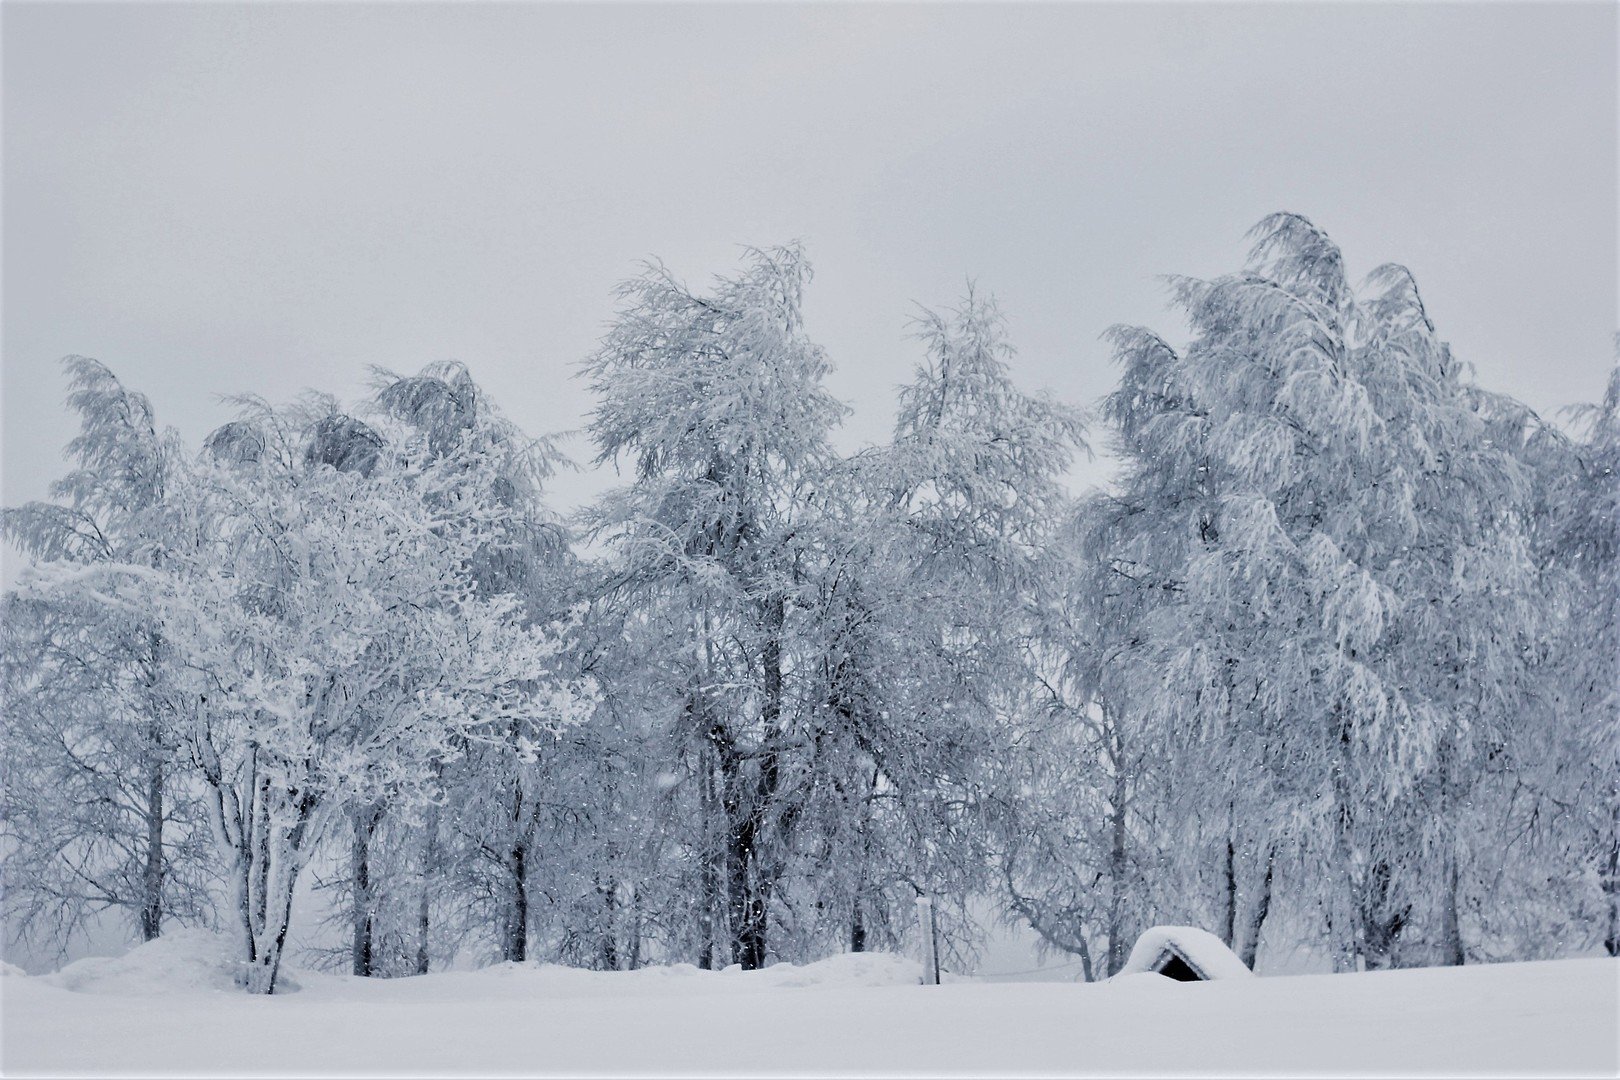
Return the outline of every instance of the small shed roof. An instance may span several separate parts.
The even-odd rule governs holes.
[[[1201,980],[1253,977],[1253,973],[1227,945],[1214,935],[1197,927],[1174,926],[1158,926],[1145,931],[1140,937],[1119,974],[1123,975],[1144,972],[1162,972],[1178,960]]]

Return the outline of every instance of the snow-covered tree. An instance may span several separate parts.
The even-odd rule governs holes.
[[[1589,865],[1595,864],[1607,909],[1603,940],[1608,955],[1620,957],[1620,724],[1620,607],[1620,465],[1620,371],[1612,371],[1601,403],[1582,410],[1586,434],[1581,444],[1578,494],[1572,505],[1576,515],[1566,549],[1587,597],[1595,598],[1580,623],[1586,631],[1577,641],[1574,688],[1577,744],[1591,747],[1589,779],[1583,804],[1590,807],[1594,838]]]
[[[572,686],[539,675],[558,647],[553,636],[516,625],[512,597],[479,595],[469,576],[472,558],[502,516],[489,467],[476,459],[430,462],[337,412],[332,402],[314,396],[297,408],[280,410],[245,400],[243,417],[210,436],[190,490],[192,511],[204,524],[160,572],[124,563],[100,568],[94,578],[107,603],[155,620],[192,682],[193,704],[180,733],[198,771],[231,898],[222,920],[241,941],[244,983],[253,991],[273,993],[285,942],[294,885],[336,816],[373,802],[409,805],[430,798],[432,767],[481,730],[536,713],[561,723],[577,715]]]
[[[694,291],[656,263],[618,288],[618,317],[583,369],[597,398],[589,429],[598,457],[631,475],[581,516],[582,535],[545,508],[543,485],[561,456],[506,418],[460,363],[375,375],[374,393],[350,412],[318,393],[282,409],[252,398],[193,455],[101,364],[71,358],[75,467],[46,501],[5,511],[4,534],[35,559],[3,601],[4,904],[9,925],[62,940],[111,907],[151,938],[172,918],[221,925],[238,940],[244,986],[274,992],[298,883],[313,878],[346,942],[322,950],[360,976],[422,973],[435,961],[545,959],[606,969],[681,959],[712,967],[910,945],[917,895],[933,895],[947,957],[970,959],[987,897],[1095,976],[1116,973],[1145,924],[1203,924],[1254,963],[1296,946],[1328,955],[1338,968],[1547,956],[1600,943],[1620,954],[1620,741],[1617,737],[1620,377],[1565,430],[1476,385],[1436,332],[1409,272],[1391,264],[1352,287],[1339,249],[1304,217],[1266,218],[1244,272],[1172,284],[1192,337],[1180,351],[1142,327],[1111,331],[1121,382],[1101,407],[1120,467],[1115,484],[1076,503],[1062,481],[1085,436],[1080,412],[1017,387],[1005,322],[986,297],[917,319],[923,361],[901,393],[892,441],[840,458],[828,442],[845,409],[823,387],[830,364],[803,325],[809,266],[798,246],[747,251],[742,269]]]
[[[1502,854],[1500,873],[1513,883],[1487,924],[1514,949],[1546,949],[1543,939],[1600,942],[1610,955],[1620,955],[1620,724],[1620,577],[1616,570],[1620,533],[1620,368],[1612,372],[1600,402],[1572,409],[1573,435],[1543,428],[1524,448],[1538,479],[1534,534],[1537,563],[1544,568],[1546,613],[1533,652],[1543,677],[1542,692],[1535,704],[1533,721],[1502,749],[1512,768],[1499,782],[1513,808],[1505,823],[1521,839]],[[1526,915],[1540,924],[1524,926]]]
[[[1011,820],[1001,768],[1023,739],[1017,710],[1027,688],[1026,643],[1032,628],[1025,614],[1037,580],[1041,549],[1066,507],[1062,476],[1085,441],[1079,412],[1018,389],[1010,377],[1006,328],[994,301],[971,292],[955,310],[942,314],[924,310],[917,323],[926,358],[901,394],[893,442],[852,460],[840,481],[857,494],[835,523],[818,646],[823,650],[827,700],[838,732],[850,745],[828,782],[859,816],[845,827],[859,846],[842,857],[874,899],[901,880],[920,891],[961,898],[984,889],[996,835]],[[907,914],[892,893],[884,918],[891,925]]]
[[[1143,622],[1143,660],[1157,676],[1139,678],[1128,707],[1207,747],[1247,746],[1269,766],[1268,781],[1328,887],[1320,896],[1336,967],[1389,963],[1416,912],[1429,849],[1454,862],[1458,786],[1513,718],[1528,679],[1521,648],[1537,580],[1523,537],[1526,474],[1512,451],[1492,441],[1492,401],[1471,387],[1429,321],[1408,272],[1392,265],[1375,270],[1360,294],[1349,285],[1337,247],[1301,216],[1280,213],[1258,225],[1251,270],[1214,281],[1178,280],[1174,291],[1194,330],[1193,343],[1180,355],[1147,330],[1115,331],[1123,381],[1106,405],[1126,464],[1118,512],[1125,528],[1110,559],[1122,575],[1152,566],[1142,584],[1155,599]],[[1233,758],[1200,758],[1217,792],[1231,791]]]
[[[60,944],[94,911],[110,907],[128,911],[145,941],[159,935],[166,913],[196,920],[206,911],[206,876],[196,855],[198,805],[177,774],[177,721],[184,703],[173,682],[170,650],[158,622],[108,610],[97,597],[94,575],[71,571],[46,581],[25,571],[20,587],[4,598],[4,821],[16,845],[5,866],[5,908],[23,932],[49,931]],[[150,403],[95,360],[74,356],[63,361],[70,378],[69,406],[79,414],[81,431],[66,449],[76,467],[50,489],[52,498],[4,511],[4,536],[36,560],[81,568],[125,563],[156,571],[165,568],[175,534],[182,529],[183,480],[177,476],[178,439],[158,430]]]
[[[575,569],[563,526],[542,504],[542,485],[563,460],[549,442],[528,437],[503,414],[462,364],[451,362],[431,365],[412,377],[379,371],[374,407],[404,426],[414,453],[451,475],[470,468],[496,512],[485,535],[474,544],[466,572],[479,596],[510,596],[516,605],[510,618],[523,628],[572,623],[576,594]],[[452,930],[460,936],[493,937],[500,959],[524,960],[532,932],[531,895],[548,848],[537,843],[536,830],[547,807],[581,798],[572,792],[560,799],[542,761],[554,758],[550,731],[565,717],[515,716],[466,740],[454,759],[434,766],[439,794],[426,809],[415,842],[421,849],[413,862],[429,873],[449,879]],[[564,647],[534,678],[580,681],[580,673],[567,645],[573,637],[565,635]],[[416,934],[426,942],[427,899],[434,884],[424,877],[417,884]],[[357,880],[350,880],[352,898],[362,895]]]
[[[699,960],[712,965],[724,952],[748,969],[766,960],[769,915],[791,811],[784,782],[785,757],[797,740],[788,696],[790,623],[797,605],[796,534],[805,481],[828,455],[826,434],[844,411],[820,385],[829,365],[824,354],[805,334],[800,301],[811,270],[798,247],[750,250],[742,273],[718,280],[708,295],[692,292],[659,264],[618,288],[623,307],[598,352],[583,366],[599,399],[590,426],[602,462],[630,459],[635,484],[606,498],[596,510],[595,528],[612,543],[622,563],[618,587],[647,605],[667,605],[682,634],[683,667],[669,695],[686,700],[679,723],[685,784],[699,804],[692,843],[704,868],[694,917],[711,929]]]
[[[1009,908],[1038,933],[1045,946],[1077,954],[1085,979],[1117,973],[1143,920],[1157,921],[1149,887],[1161,862],[1153,811],[1163,785],[1164,732],[1151,726],[1152,719],[1124,708],[1125,694],[1142,677],[1137,626],[1146,592],[1119,565],[1084,554],[1105,545],[1117,520],[1105,496],[1095,496],[1078,506],[1063,530],[1055,535],[1038,573],[1029,661],[1034,683],[1021,710],[1026,736],[1008,769],[1009,800],[1013,808],[999,860]]]

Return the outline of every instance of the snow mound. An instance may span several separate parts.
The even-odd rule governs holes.
[[[24,976],[27,974],[24,969],[5,961],[0,960],[0,977],[13,976]]]
[[[95,994],[136,995],[229,991],[240,993],[235,984],[229,941],[222,936],[202,929],[177,928],[118,957],[90,957],[70,963],[56,973],[39,977],[46,982],[73,992]]]
[[[1172,956],[1177,956],[1205,979],[1212,980],[1252,977],[1253,973],[1227,945],[1214,935],[1199,928],[1183,926],[1157,926],[1144,931],[1118,975],[1129,975],[1156,971]]]
[[[840,954],[802,966],[786,963],[769,966],[755,975],[761,984],[782,988],[831,987],[874,987],[918,984],[922,968],[918,961],[892,953],[864,952]]]
[[[778,963],[757,971],[744,971],[735,965],[719,971],[702,970],[691,964],[651,965],[627,971],[599,971],[531,961],[498,963],[480,969],[438,972],[419,977],[375,980],[304,971],[297,972],[307,999],[348,999],[362,993],[369,1000],[406,1002],[539,1001],[676,997],[686,999],[716,996],[749,996],[762,992],[905,986],[916,986],[921,969],[918,961],[887,953],[842,954],[804,965]]]
[[[1141,988],[1151,991],[1175,985],[1175,981],[1155,971],[1122,972],[1106,980],[1108,987]]]

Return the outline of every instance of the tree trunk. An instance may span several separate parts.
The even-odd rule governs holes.
[[[1446,856],[1446,877],[1444,894],[1442,898],[1441,964],[1452,966],[1462,966],[1466,964],[1466,950],[1461,931],[1459,905],[1460,901],[1459,862],[1455,847],[1450,847]]]
[[[1224,906],[1222,930],[1222,940],[1230,948],[1236,948],[1237,900],[1236,849],[1229,830],[1225,844],[1223,870],[1224,868]]]
[[[246,987],[250,993],[273,995],[279,976],[279,970],[290,920],[290,910],[296,875],[285,870],[278,870],[271,878],[271,891],[275,894],[268,897],[267,918],[258,935],[256,955],[247,972]]]
[[[420,874],[417,928],[417,947],[415,961],[415,974],[427,974],[429,970],[430,912],[431,891],[430,886],[431,875],[437,861],[437,842],[439,815],[437,804],[429,807],[426,818],[421,870]]]
[[[503,942],[502,959],[511,962],[524,962],[527,958],[528,915],[527,892],[527,853],[525,845],[521,841],[514,844],[510,852],[508,867],[508,886],[510,891],[508,907],[508,916]]]
[[[1337,884],[1327,899],[1328,924],[1331,938],[1333,971],[1338,972],[1356,971],[1361,953],[1360,938],[1357,930],[1360,912],[1358,883],[1355,878],[1353,851],[1352,747],[1349,719],[1339,707],[1334,716],[1338,755],[1331,774],[1335,805],[1333,811],[1333,864],[1327,871]]]
[[[226,777],[210,740],[200,737],[191,744],[204,782],[204,803],[220,860],[230,867],[227,876],[229,922],[238,942],[238,979],[245,984],[247,972],[256,959],[256,944],[252,915],[253,848],[252,825],[255,815],[251,797],[258,786],[253,773],[257,754],[250,750],[239,774],[240,788]]]
[[[764,890],[759,880],[758,813],[745,807],[742,820],[735,823],[730,832],[727,862],[733,955],[733,961],[746,970],[755,970],[763,966],[766,946]]]
[[[616,936],[616,884],[610,879],[605,887],[598,884],[597,891],[602,899],[603,906],[601,931],[599,938],[599,962],[601,970],[618,970],[620,964]]]
[[[853,892],[850,931],[850,952],[865,952],[868,944],[868,929],[865,914],[865,902],[868,892],[869,870],[872,860],[872,839],[871,806],[880,773],[875,765],[863,768],[859,822],[860,850],[853,856],[856,860],[856,883]],[[853,726],[855,718],[851,711],[843,708],[842,713]]]
[[[253,869],[249,877],[250,921],[255,927],[262,926],[266,918],[270,860],[269,779],[261,779],[256,787],[252,802],[250,864]]]
[[[274,995],[287,934],[295,876],[284,871],[279,871],[271,877],[273,895],[269,898],[267,919],[257,934],[256,953],[246,972],[246,989],[253,994]]]
[[[164,796],[166,751],[163,738],[164,732],[156,689],[159,665],[163,647],[160,634],[148,633],[149,658],[145,666],[144,680],[147,688],[147,718],[145,734],[147,761],[145,815],[146,834],[141,894],[140,927],[143,941],[150,941],[160,936],[163,912],[162,897],[165,872],[164,841],[165,800]]]
[[[630,894],[630,919],[627,955],[627,965],[629,970],[637,970],[641,967],[642,923],[641,892],[633,883],[628,884]]]
[[[1608,926],[1604,941],[1605,950],[1609,956],[1620,956],[1620,783],[1611,791],[1611,832],[1601,886],[1607,900],[1608,912]]]
[[[717,966],[719,938],[719,915],[723,902],[725,846],[720,837],[721,827],[726,827],[724,820],[724,802],[718,791],[718,763],[720,756],[717,731],[711,728],[699,752],[700,796],[700,824],[703,849],[701,867],[699,925],[701,940],[699,967],[704,970],[712,970]]]
[[[1124,771],[1120,766],[1116,756],[1112,804],[1110,809],[1111,843],[1109,858],[1109,873],[1111,884],[1107,918],[1108,952],[1106,960],[1107,976],[1115,975],[1122,969],[1127,958],[1123,904],[1127,870],[1127,787]]]
[[[352,819],[353,831],[351,849],[351,921],[352,925],[351,962],[352,975],[369,978],[373,973],[373,944],[375,928],[375,901],[369,857],[370,841],[381,819],[382,809],[374,806],[356,811]]]
[[[742,922],[737,935],[737,961],[744,970],[755,970],[766,966],[769,908],[777,871],[767,847],[766,832],[780,792],[780,753],[783,686],[782,641],[786,610],[786,598],[778,591],[766,597],[764,613],[765,635],[761,656],[763,694],[761,712],[763,743],[758,777],[738,837],[742,868]],[[777,814],[777,826],[781,829],[783,815]]]
[[[720,801],[726,825],[724,859],[727,922],[733,963],[741,965],[745,971],[763,967],[766,946],[765,927],[767,889],[764,879],[765,874],[759,849],[770,768],[763,760],[759,777],[750,785],[741,756],[735,752],[728,735],[715,724],[711,733],[719,766]]]
[[[163,844],[164,820],[164,769],[161,757],[154,757],[149,763],[147,781],[145,855],[142,882],[142,901],[140,915],[140,926],[143,941],[150,941],[160,936],[162,919],[162,897],[165,865]],[[161,752],[161,746],[155,745],[150,748],[155,755]]]
[[[525,962],[527,957],[528,919],[527,875],[528,850],[527,845],[530,833],[531,808],[527,805],[521,776],[515,766],[510,778],[511,798],[507,823],[509,840],[505,855],[506,887],[505,924],[502,930],[501,959],[507,962]],[[509,737],[516,746],[517,729],[515,720]]]
[[[256,953],[251,914],[250,883],[252,872],[246,826],[241,813],[239,799],[218,774],[204,769],[204,779],[207,784],[205,804],[219,855],[230,867],[227,877],[231,929],[237,936],[239,951],[238,961],[244,965],[252,962]]]
[[[260,898],[260,915],[253,929],[255,939],[254,954],[245,973],[245,985],[250,992],[269,995],[274,994],[290,921],[290,911],[297,880],[306,856],[307,831],[316,809],[316,802],[311,796],[288,793],[293,802],[293,823],[284,834],[272,835],[271,818],[267,807],[263,815],[266,825],[259,852],[264,862],[255,875],[265,883]]]
[[[1089,983],[1094,982],[1094,970],[1088,946],[1082,933],[1076,940],[1079,947],[1078,953],[1080,960],[1082,981]]]
[[[1248,929],[1243,942],[1241,959],[1250,970],[1254,970],[1263,926],[1269,912],[1272,896],[1275,854],[1275,844],[1268,845],[1265,861],[1265,870],[1258,895],[1250,913]]]
[[[254,932],[249,891],[249,884],[252,868],[248,852],[239,846],[230,851],[231,869],[229,876],[229,888],[230,908],[234,914],[231,929],[237,939],[239,953],[237,960],[243,970],[256,959],[256,939]]]
[[[1360,903],[1361,940],[1363,944],[1363,958],[1368,971],[1397,966],[1396,949],[1407,921],[1411,905],[1399,902],[1393,868],[1387,859],[1379,859],[1370,867],[1362,884]]]

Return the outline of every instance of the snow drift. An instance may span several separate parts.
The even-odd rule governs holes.
[[[5,1027],[0,1066],[7,1075],[366,1075],[1159,1074],[1328,1075],[1369,1074],[1613,1075],[1620,1066],[1616,1016],[1620,1014],[1620,963],[1610,959],[1180,983],[1154,975],[1098,984],[953,982],[939,987],[918,985],[916,962],[884,954],[845,955],[809,965],[708,972],[685,966],[602,973],[524,963],[398,980],[368,980],[299,970],[299,992],[263,999],[233,989],[217,942],[206,935],[172,935],[114,960],[80,961],[54,976],[0,978]]]
[[[177,928],[150,942],[144,943],[117,957],[91,957],[75,961],[55,973],[38,977],[43,982],[72,992],[134,996],[184,995],[236,989],[229,941],[206,930]]]

